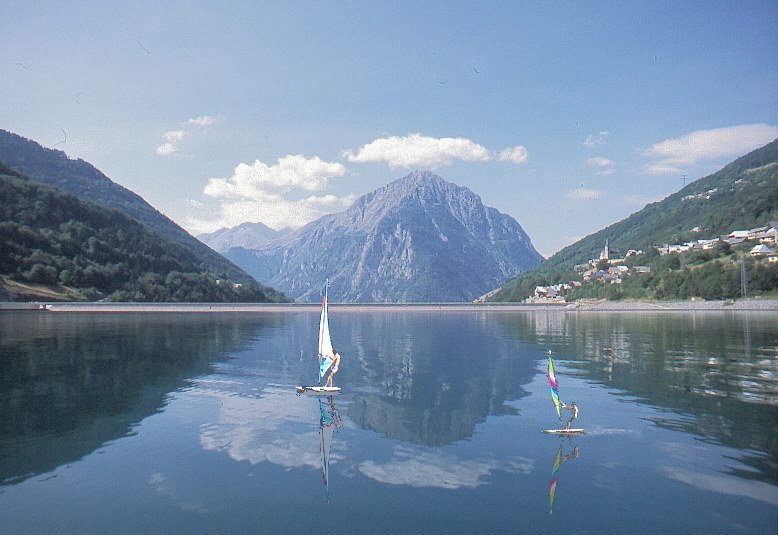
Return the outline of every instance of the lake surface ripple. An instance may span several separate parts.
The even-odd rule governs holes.
[[[329,400],[295,395],[294,386],[316,382],[317,312],[232,314],[0,312],[0,531],[6,533],[294,533],[309,529],[348,533],[776,533],[778,507],[778,314],[771,312],[624,313],[455,311],[353,311],[330,309],[331,339],[344,360],[335,381],[345,392]],[[588,434],[568,439],[540,433],[560,426],[545,380],[545,351],[554,354],[561,398],[581,408],[577,424]]]

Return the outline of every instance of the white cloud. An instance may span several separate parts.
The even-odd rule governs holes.
[[[281,196],[272,196],[259,200],[243,200],[223,202],[207,219],[190,218],[186,224],[186,228],[195,234],[214,231],[224,227],[231,228],[247,221],[259,221],[274,229],[280,229],[285,227],[298,228],[329,213],[341,212],[351,206],[356,198],[355,194],[342,197],[326,195],[324,196],[312,196],[298,200],[288,200]]]
[[[326,162],[317,157],[307,158],[301,155],[288,155],[278,159],[277,163],[271,166],[257,160],[251,165],[242,163],[237,166],[231,178],[214,178],[209,180],[203,193],[212,197],[257,200],[265,199],[269,195],[286,193],[294,189],[300,189],[306,191],[318,191],[326,188],[331,178],[346,175],[346,169],[342,164]]]
[[[289,468],[321,468],[321,459],[317,448],[312,448],[319,440],[319,431],[297,432],[288,423],[298,424],[310,420],[309,404],[290,404],[287,396],[280,392],[265,392],[262,398],[249,398],[219,389],[198,389],[194,392],[198,395],[212,396],[219,401],[218,413],[213,423],[200,431],[200,442],[204,450],[226,452],[234,461],[246,461],[252,464],[268,462]]]
[[[173,154],[178,150],[175,144],[170,142],[166,142],[158,146],[155,151],[157,155],[163,156],[167,156]]]
[[[599,169],[598,174],[605,176],[612,174],[615,166],[615,162],[607,158],[603,157],[593,157],[586,160],[587,165],[595,167]]]
[[[491,154],[486,148],[466,138],[433,138],[416,133],[402,137],[394,136],[378,139],[362,147],[356,151],[345,151],[342,156],[352,163],[385,162],[392,168],[435,168],[445,165],[450,165],[454,160],[469,161],[487,161],[491,159]]]
[[[211,116],[199,116],[188,120],[187,119],[186,124],[190,124],[200,126],[208,126],[213,124],[217,121],[217,117]]]
[[[527,149],[523,146],[520,145],[512,148],[507,148],[503,150],[499,153],[498,157],[500,161],[509,161],[514,163],[521,164],[527,162],[528,158],[528,153]]]
[[[178,144],[186,137],[193,133],[193,127],[202,127],[214,124],[220,118],[211,116],[197,116],[199,117],[189,119],[183,124],[186,129],[172,130],[164,133],[162,137],[164,143],[158,146],[155,150],[156,154],[162,156],[168,156],[178,151]]]
[[[695,165],[700,162],[743,155],[773,140],[778,138],[778,127],[764,124],[751,124],[704,130],[695,131],[677,138],[670,138],[655,144],[644,151],[643,155],[656,161],[647,165],[645,171],[649,174],[678,174],[685,168]]]
[[[591,200],[598,199],[602,196],[602,192],[598,190],[580,188],[568,190],[567,194],[568,198],[579,200]]]
[[[778,505],[778,495],[775,491],[773,486],[766,482],[751,480],[743,480],[727,475],[701,473],[674,466],[663,466],[662,471],[666,477],[709,492],[732,496],[741,496],[760,501],[774,506]]]
[[[297,228],[326,214],[343,211],[354,202],[356,195],[340,197],[331,194],[319,195],[310,195],[310,193],[325,190],[333,178],[344,176],[347,171],[343,164],[326,162],[317,157],[309,158],[299,155],[289,155],[279,159],[274,165],[268,165],[258,160],[251,164],[240,163],[235,169],[233,176],[226,178],[211,178],[204,188],[204,194],[221,202],[214,217],[205,220],[189,219],[187,227],[196,232],[207,232],[223,227],[231,227],[247,221],[259,221],[275,229],[286,227]]]
[[[601,131],[594,134],[590,134],[583,143],[583,145],[589,148],[593,148],[602,146],[608,143],[607,139],[609,135],[609,131]]]
[[[512,473],[530,474],[534,469],[534,460],[521,457],[502,462],[492,459],[461,460],[454,456],[438,452],[426,451],[419,448],[397,448],[391,460],[385,463],[367,460],[359,464],[358,469],[363,475],[385,484],[410,486],[420,488],[441,488],[445,489],[476,488],[484,483],[484,479],[493,472],[503,470]]]
[[[186,134],[183,130],[172,130],[164,133],[162,137],[164,142],[155,149],[156,154],[162,156],[168,156],[178,151],[178,143],[183,139]]]

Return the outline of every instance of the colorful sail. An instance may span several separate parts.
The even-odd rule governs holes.
[[[563,461],[563,445],[560,443],[554,463],[552,467],[552,477],[556,476],[556,474]]]
[[[558,385],[551,356],[548,356],[548,367],[547,376],[552,398],[559,418],[561,419],[561,407],[562,403],[559,397]]]
[[[551,479],[549,483],[549,514],[553,513],[553,508],[557,489],[559,481],[559,477],[558,472],[561,466],[565,461],[578,458],[580,454],[580,450],[578,446],[574,446],[570,455],[563,455],[563,444],[560,442],[552,468]]]
[[[319,371],[319,383],[326,374],[333,362],[333,358],[334,354],[330,336],[328,321],[328,305],[327,284],[325,284],[325,289],[322,304],[322,309],[320,319],[318,350],[319,362],[320,366]]]
[[[555,499],[556,489],[558,482],[558,477],[553,477],[550,482],[549,487],[549,514],[553,513],[553,504]]]
[[[553,506],[555,498],[556,490],[559,478],[557,475],[557,472],[563,461],[563,454],[562,456],[563,448],[561,443],[558,449],[556,458],[552,467],[552,478],[549,484],[549,503],[550,515],[553,511]]]

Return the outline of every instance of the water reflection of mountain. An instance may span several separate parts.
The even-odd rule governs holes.
[[[127,435],[138,422],[163,408],[167,394],[186,385],[186,378],[208,373],[210,364],[243,347],[269,320],[246,320],[233,316],[191,315],[64,315],[32,312],[28,313],[1,313],[0,318],[0,476],[0,483],[15,483],[85,456],[107,442]]]
[[[592,378],[655,406],[690,415],[690,419],[671,417],[656,420],[656,425],[682,430],[737,449],[754,451],[740,459],[757,471],[731,470],[742,477],[778,482],[778,412],[775,407],[778,403],[778,317],[772,313],[707,313],[613,314],[566,313],[515,316],[508,320],[520,337],[554,349],[563,359],[583,360],[573,365],[583,370]]]
[[[344,355],[344,379],[355,373],[362,375],[357,382],[376,388],[374,392],[356,393],[348,407],[348,416],[359,425],[408,442],[430,445],[441,445],[472,436],[477,423],[485,420],[487,415],[513,412],[505,402],[526,395],[520,386],[529,382],[536,373],[534,355],[525,355],[523,345],[500,330],[490,315],[452,313],[427,311],[416,313],[348,315],[330,318],[339,331],[350,333],[349,350],[356,353]]]

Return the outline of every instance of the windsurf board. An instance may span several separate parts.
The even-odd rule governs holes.
[[[314,386],[299,386],[295,388],[298,394],[313,395],[322,395],[327,396],[339,394],[341,393],[341,387]]]

